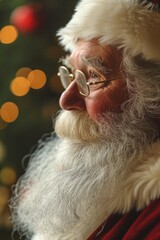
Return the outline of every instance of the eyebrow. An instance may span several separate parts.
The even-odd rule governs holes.
[[[105,75],[106,74],[110,73],[112,70],[103,65],[103,63],[101,59],[97,57],[88,57],[82,56],[81,59],[82,63],[86,65],[88,67],[92,67],[94,68],[101,73]],[[61,62],[68,68],[72,69],[73,65],[72,67],[72,62],[70,56],[71,55],[66,55],[66,56],[59,59],[59,62]]]
[[[95,69],[103,74],[106,74],[112,71],[112,70],[103,65],[103,64],[102,60],[97,57],[83,57],[85,56],[81,57],[81,59],[82,63],[83,63],[87,66],[95,68]]]

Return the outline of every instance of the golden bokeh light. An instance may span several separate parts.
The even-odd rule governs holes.
[[[16,182],[16,178],[17,178],[15,170],[10,167],[5,167],[1,170],[0,174],[0,178],[2,182],[3,183],[7,185],[11,185],[15,183]]]
[[[43,87],[45,85],[46,81],[46,74],[41,70],[36,69],[36,70],[31,71],[28,76],[28,79],[30,83],[30,87],[34,89],[39,89]]]
[[[8,207],[6,207],[5,211],[3,213],[3,226],[7,229],[8,227],[9,231],[13,226],[11,220],[11,215]]]
[[[5,207],[8,203],[8,201],[10,197],[10,193],[8,188],[4,186],[0,186],[0,213],[3,211]]]
[[[14,42],[17,38],[18,36],[18,32],[16,28],[17,27],[15,27],[12,25],[8,25],[4,27],[3,27],[0,32],[0,41],[4,44],[10,44]]]
[[[19,69],[16,73],[16,77],[23,77],[27,78],[29,73],[32,71],[30,68],[26,67],[23,67]]]
[[[10,123],[16,120],[19,114],[19,110],[16,104],[12,102],[8,102],[4,103],[1,107],[1,112],[0,110],[1,117],[5,122]]]
[[[27,78],[23,77],[16,77],[11,83],[10,88],[12,93],[17,96],[23,96],[27,94],[29,92],[30,88],[30,84]]]

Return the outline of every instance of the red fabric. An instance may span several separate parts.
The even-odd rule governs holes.
[[[91,236],[88,240],[160,240],[160,199],[159,199],[152,202],[144,209],[143,210],[138,212],[134,209],[128,213],[124,215],[116,214],[111,215],[108,219],[104,227],[103,231],[96,236],[97,232],[101,229],[99,228],[96,232],[96,233]]]

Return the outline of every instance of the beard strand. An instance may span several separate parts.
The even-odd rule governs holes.
[[[59,138],[55,139],[52,135],[46,142],[42,142],[35,153],[31,157],[26,173],[20,180],[15,189],[11,204],[13,211],[14,227],[30,238],[32,234],[40,232],[47,237],[43,239],[62,239],[65,234],[80,222],[84,221],[91,222],[91,228],[97,224],[101,224],[102,214],[107,216],[107,210],[109,213],[109,202],[113,199],[121,184],[138,163],[140,157],[145,146],[149,144],[155,137],[157,130],[153,121],[148,119],[144,120],[140,119],[131,122],[129,111],[119,114],[107,113],[107,116],[98,116],[98,120],[95,124],[86,113],[72,112],[62,111],[56,121],[55,130]],[[54,238],[58,233],[62,233],[60,238]],[[96,222],[92,222],[95,216],[95,212],[97,217]],[[84,234],[82,237],[77,239],[85,239]]]
[[[88,112],[81,111],[83,112],[75,111],[70,111],[70,112],[62,110],[57,117],[55,122],[55,126],[54,128],[56,133],[60,138],[65,139],[75,140],[91,142],[96,142],[100,140],[103,136],[104,135],[100,133],[100,130],[97,124],[91,119],[87,113]]]

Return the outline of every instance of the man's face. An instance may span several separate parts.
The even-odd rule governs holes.
[[[86,98],[79,93],[75,79],[64,92],[61,96],[60,101],[60,105],[62,109],[69,110],[87,111],[90,117],[95,121],[97,121],[98,116],[108,112],[114,112],[118,113],[122,111],[121,108],[122,103],[128,98],[128,94],[126,86],[126,82],[123,80],[121,70],[120,72],[121,57],[120,53],[116,50],[108,46],[103,47],[98,44],[98,42],[94,41],[87,42],[83,41],[79,41],[77,45],[76,50],[70,55],[69,61],[73,75],[75,70],[81,70],[85,75],[88,82],[93,82],[102,81],[102,83],[94,85],[89,85],[90,93]],[[109,82],[104,81],[108,80]]]

